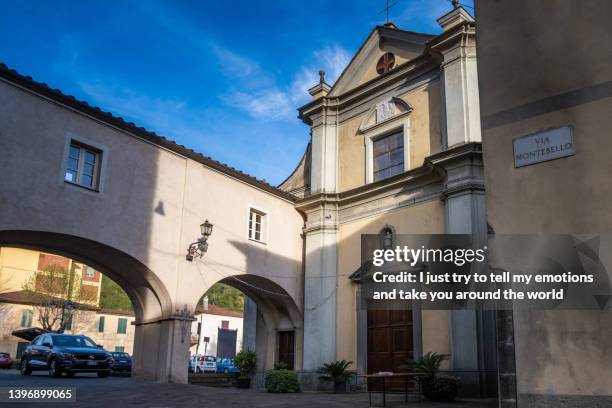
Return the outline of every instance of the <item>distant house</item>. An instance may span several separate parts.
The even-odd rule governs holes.
[[[134,330],[133,326],[134,316],[132,312],[117,311],[100,309],[93,306],[86,306],[81,308],[67,326],[65,332],[71,334],[81,334],[86,335],[109,351],[125,351],[131,354],[133,349]],[[12,335],[12,331],[38,326],[38,309],[31,294],[25,291],[14,291],[0,294],[0,332],[0,352],[7,352],[14,358],[20,357],[28,342]]]
[[[225,357],[233,357],[236,353],[242,349],[243,313],[232,311],[210,304],[205,307],[199,306],[196,311],[195,316],[197,320],[192,323],[191,334],[191,346],[190,351],[192,355],[199,354],[213,355],[220,358]]]

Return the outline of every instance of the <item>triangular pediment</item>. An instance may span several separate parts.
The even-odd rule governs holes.
[[[394,57],[394,64],[392,69],[421,55],[425,49],[425,43],[434,36],[432,35],[401,30],[392,24],[378,26],[372,31],[338,79],[327,96],[338,96],[381,75],[377,70],[377,65],[382,56],[387,53],[392,53]]]

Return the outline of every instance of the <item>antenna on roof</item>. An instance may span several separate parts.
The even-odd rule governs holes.
[[[397,1],[396,1],[391,4],[389,4],[389,0],[386,0],[386,7],[382,10],[378,12],[378,15],[383,14],[381,13],[386,12],[386,24],[389,24],[389,11],[393,6],[397,5]]]

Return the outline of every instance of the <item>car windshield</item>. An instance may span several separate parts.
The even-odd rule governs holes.
[[[52,336],[53,344],[57,346],[68,347],[84,347],[95,348],[96,344],[90,339],[84,336],[57,335]]]
[[[205,357],[205,361],[208,362],[214,362],[216,361],[215,357],[210,356],[206,356],[208,357]]]
[[[130,357],[129,356],[127,353],[119,352],[115,352],[111,355],[115,358],[122,358],[126,359]]]
[[[7,353],[0,353],[0,357],[7,358],[9,357],[9,354]]]

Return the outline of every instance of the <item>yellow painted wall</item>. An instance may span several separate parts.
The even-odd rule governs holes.
[[[337,358],[353,361],[357,361],[356,293],[357,285],[347,278],[361,265],[361,234],[378,234],[385,225],[392,225],[396,230],[396,234],[411,234],[444,233],[444,207],[440,201],[430,201],[419,205],[397,209],[387,213],[354,221],[340,225],[339,232],[338,262],[337,325]],[[424,351],[435,351],[448,354],[448,312],[436,312],[428,311],[423,313],[423,331]]]
[[[440,88],[439,81],[435,80],[399,97],[414,108],[410,115],[410,169],[421,166],[425,158],[442,150],[440,127]],[[359,126],[368,114],[364,113],[341,123],[339,129],[338,160],[338,179],[340,192],[361,186],[366,182],[366,167],[365,136],[358,133]]]
[[[31,250],[9,247],[0,247],[0,293],[22,291],[27,283],[38,270],[40,252]],[[76,270],[75,276],[79,279],[75,286],[80,288],[80,285],[95,286],[97,295],[95,301],[83,303],[99,304],[101,286],[101,278],[97,281],[82,280],[83,264],[75,262]]]
[[[35,271],[37,270],[39,257],[39,252],[15,248],[0,247],[0,293],[19,291],[23,289],[24,283],[28,281]]]

